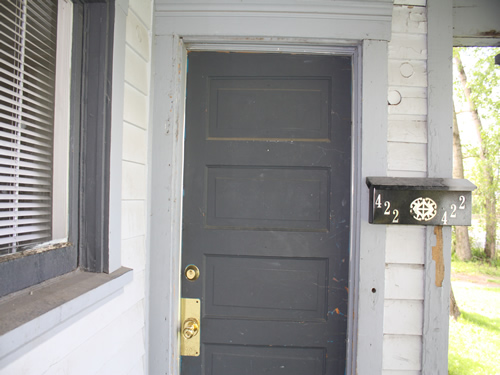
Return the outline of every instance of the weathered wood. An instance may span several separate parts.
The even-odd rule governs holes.
[[[428,104],[428,177],[450,177],[452,169],[452,69],[451,63],[453,30],[452,25],[452,0],[428,0],[428,39]],[[432,228],[428,228],[425,255],[425,293],[423,331],[422,375],[443,375],[448,374],[448,334],[449,308],[451,228],[443,228],[443,256],[444,272],[443,287],[436,287],[435,265],[432,259],[432,247],[435,243],[435,237]]]
[[[388,144],[388,168],[392,170],[421,171],[426,171],[427,167],[427,148],[425,144],[408,143],[390,142]]]
[[[427,143],[427,124],[425,120],[423,120],[416,116],[404,116],[406,115],[399,116],[391,115],[388,124],[388,142],[413,143]]]
[[[423,60],[427,59],[427,46],[426,39],[425,35],[417,34],[393,34],[391,41],[389,45],[389,58],[392,59]]]
[[[500,14],[500,3],[496,0],[475,0],[473,4],[466,0],[453,0],[453,46],[496,46],[500,45],[500,19],[497,15]]]
[[[392,33],[403,33],[426,34],[427,30],[427,21],[425,4],[426,0],[407,1],[403,0],[396,0],[393,5],[410,5],[408,6],[393,6],[393,12]]]

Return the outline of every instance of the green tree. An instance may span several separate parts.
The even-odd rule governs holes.
[[[500,48],[457,48],[454,52],[454,61],[461,90],[459,97],[466,105],[471,115],[471,125],[475,130],[478,142],[477,146],[466,149],[465,154],[469,157],[474,157],[476,161],[470,171],[468,176],[478,187],[474,195],[477,210],[483,220],[486,233],[485,246],[484,250],[487,256],[491,259],[495,258],[496,248],[497,207],[499,187],[500,147],[500,102],[498,98],[498,90],[500,90],[500,68],[494,65],[494,56],[500,52]],[[465,68],[462,62],[465,58],[473,63]]]

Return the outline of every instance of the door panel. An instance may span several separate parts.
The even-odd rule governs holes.
[[[183,268],[194,263],[200,270],[200,277],[195,281],[182,280],[182,297],[201,299],[201,353],[199,357],[182,357],[182,374],[238,375],[243,374],[344,374],[346,346],[349,254],[351,139],[351,58],[343,56],[193,52],[189,56],[187,96],[183,226]]]

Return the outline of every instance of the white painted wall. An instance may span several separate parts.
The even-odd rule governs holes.
[[[112,200],[121,196],[121,219],[117,210],[111,212],[113,224],[118,220],[118,231],[121,235],[121,240],[111,244],[112,250],[120,252],[114,259],[121,259],[121,265],[133,269],[133,279],[122,288],[103,299],[97,299],[85,310],[76,312],[71,318],[45,330],[43,326],[49,322],[43,316],[37,319],[39,331],[43,333],[12,352],[0,362],[0,375],[77,374],[87,375],[94,374],[108,375],[119,374],[130,374],[137,375],[147,373],[147,346],[146,309],[147,277],[146,273],[148,192],[149,185],[148,170],[149,116],[152,14],[152,0],[130,0],[117,2],[118,7],[125,5],[126,9],[117,8],[117,17],[126,23],[126,34],[115,36],[115,50],[123,52],[124,56],[115,56],[117,71],[123,72],[120,83],[112,88],[123,86],[123,91],[113,92],[113,104],[123,105],[123,124],[112,124],[121,128],[113,129],[112,150],[122,150],[121,165],[111,164],[112,176],[121,176],[121,181],[112,182]],[[0,354],[7,352],[7,347],[0,347]],[[80,308],[74,304],[68,304],[66,308]],[[116,45],[120,41],[126,45]]]
[[[389,81],[388,132],[388,176],[427,177],[427,20],[425,3],[405,1],[409,5],[395,4],[393,9],[392,36],[389,46]],[[415,375],[421,373],[424,291],[424,259],[426,236],[425,228],[417,226],[387,226],[384,318],[383,375]]]

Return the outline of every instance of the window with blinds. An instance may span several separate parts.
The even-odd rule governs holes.
[[[0,197],[0,255],[15,253],[51,239],[52,233],[52,187],[55,75],[56,46],[57,42],[57,15],[58,5],[56,0],[1,0],[0,5]]]

